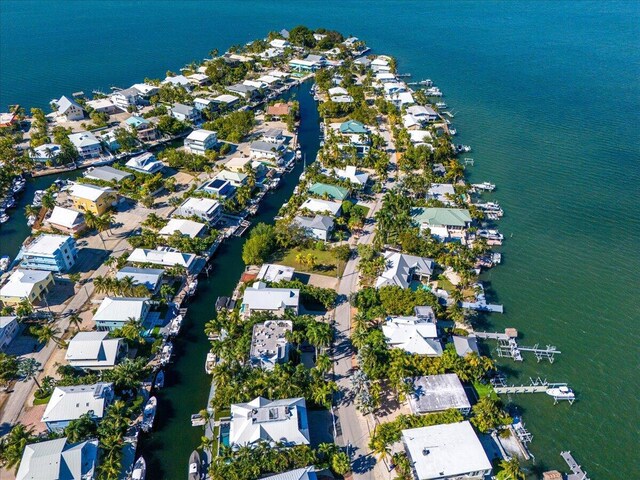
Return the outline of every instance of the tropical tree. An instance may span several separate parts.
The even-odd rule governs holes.
[[[514,457],[509,460],[502,460],[498,466],[502,469],[497,473],[496,478],[498,480],[525,480],[526,476],[522,470],[519,462],[517,458]]]
[[[16,356],[11,355],[1,352],[0,353],[0,386],[6,386],[9,382],[17,377],[19,372],[19,362]]]
[[[63,346],[64,342],[60,335],[60,329],[49,324],[38,326],[31,326],[29,329],[30,334],[36,336],[39,343],[46,345],[49,341],[53,341],[57,346]]]
[[[0,461],[5,468],[10,469],[18,466],[21,460],[26,445],[33,442],[34,438],[32,429],[26,427],[22,424],[19,423],[11,428],[8,434],[1,439],[0,444]]]
[[[96,435],[97,427],[96,423],[89,413],[85,413],[78,418],[70,422],[65,429],[64,432],[67,437],[68,442],[75,443],[85,440]]]
[[[159,293],[160,295],[160,300],[163,304],[168,302],[170,298],[172,298],[175,293],[175,288],[171,285],[166,283],[161,285]]]
[[[40,362],[39,362],[33,358],[26,358],[19,361],[17,376],[24,378],[25,381],[32,379],[34,380],[38,388],[41,388],[41,386],[37,379],[37,376],[40,370],[41,366]]]
[[[30,315],[34,312],[34,310],[33,306],[29,300],[25,298],[18,305],[16,309],[16,315],[19,317],[26,317]]]
[[[473,415],[471,419],[472,424],[482,433],[486,433],[501,426],[510,424],[512,420],[510,416],[500,408],[500,402],[488,396],[481,398],[472,408]]]
[[[331,468],[336,474],[344,476],[351,471],[351,464],[349,456],[346,452],[341,451],[332,455],[330,460]]]

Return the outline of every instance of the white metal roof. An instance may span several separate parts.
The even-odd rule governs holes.
[[[300,209],[307,209],[315,213],[329,212],[331,215],[336,216],[340,210],[342,204],[338,202],[331,201],[314,198],[309,198],[301,205]]]
[[[95,418],[102,418],[109,401],[113,397],[112,383],[97,383],[92,385],[82,385],[63,387],[56,387],[49,401],[42,417],[42,422],[54,422],[78,419],[82,415],[90,412]]]
[[[204,142],[212,135],[216,136],[216,132],[204,129],[196,129],[191,132],[186,138],[186,140],[190,140],[195,141]]]
[[[468,473],[490,470],[491,464],[476,434],[468,421],[463,422],[403,430],[402,435],[418,480],[427,480],[462,476]]]
[[[202,213],[206,213],[214,210],[219,207],[220,203],[214,199],[203,197],[202,198],[196,197],[190,197],[181,204],[179,208],[185,208]]]
[[[221,103],[231,103],[235,102],[239,100],[239,97],[229,94],[222,94],[212,99],[216,102]]]
[[[15,297],[20,298],[25,297],[29,297],[35,285],[40,282],[52,276],[50,271],[33,270],[21,269],[17,269],[12,273],[7,282],[0,290],[0,296],[7,297]]]
[[[139,263],[149,263],[171,267],[170,266],[180,265],[186,268],[190,267],[197,255],[186,253],[162,250],[153,250],[137,248],[131,254],[128,258],[128,262]]]
[[[191,238],[195,238],[206,228],[205,224],[185,219],[176,219],[169,219],[169,223],[158,232],[159,235],[170,235],[177,231],[178,232]]]
[[[84,217],[82,213],[75,210],[70,209],[58,206],[55,206],[50,217],[46,221],[51,224],[58,225],[68,228],[72,228],[83,223],[84,223]]]
[[[313,466],[308,467],[300,468],[265,477],[260,480],[316,480],[317,476]]]
[[[263,280],[267,282],[277,282],[281,280],[291,280],[293,276],[295,271],[293,267],[291,267],[275,264],[263,264],[256,278],[258,280]]]
[[[68,362],[89,362],[106,366],[111,366],[115,365],[121,339],[117,338],[107,338],[110,332],[91,331],[93,332],[78,332],[69,342],[65,358]]]
[[[127,321],[130,317],[138,320],[142,320],[147,307],[148,298],[111,297],[105,297],[95,313],[94,318],[95,321]]]
[[[100,144],[100,142],[94,134],[90,132],[85,131],[83,132],[73,133],[69,135],[69,139],[75,147],[79,149],[83,147],[95,146]]]
[[[72,196],[92,201],[96,201],[99,197],[105,193],[109,192],[113,192],[113,190],[106,187],[102,187],[90,184],[86,184],[76,183],[71,187],[70,192]]]
[[[411,276],[415,273],[423,275],[431,275],[433,271],[433,267],[434,263],[432,259],[390,251],[384,253],[385,261],[385,271],[378,278],[376,282],[376,288],[387,285],[397,285],[407,289],[411,281]]]
[[[57,250],[72,238],[68,235],[44,234],[38,237],[29,245],[23,248],[23,252],[30,255],[53,256]]]
[[[252,286],[245,289],[243,300],[243,305],[247,305],[250,310],[263,310],[272,311],[284,308],[297,308],[299,304],[299,289],[277,288],[266,288],[262,282],[255,282]]]
[[[90,440],[76,444],[67,444],[66,438],[57,439],[30,444],[25,447],[19,468],[15,480],[86,480],[95,478],[95,467],[98,450],[98,440]]]

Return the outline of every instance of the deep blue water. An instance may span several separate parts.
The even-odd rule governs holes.
[[[401,69],[417,78],[431,78],[445,91],[447,103],[454,108],[460,141],[474,146],[471,180],[491,180],[499,186],[494,196],[507,212],[500,226],[508,238],[504,248],[504,264],[485,277],[507,313],[490,319],[489,328],[517,327],[524,334],[523,343],[556,344],[562,352],[554,365],[538,364],[530,357],[521,365],[505,364],[513,369],[511,380],[526,383],[531,375],[570,383],[580,396],[577,404],[553,406],[549,399],[533,395],[516,399],[534,436],[532,447],[537,465],[564,467],[558,451],[570,448],[594,478],[638,478],[638,411],[640,312],[638,299],[640,172],[640,2],[562,1],[425,2],[421,1],[252,1],[232,2],[68,1],[37,2],[2,0],[0,4],[0,105],[46,106],[51,98],[77,91],[127,86],[146,77],[159,77],[207,54],[296,24],[337,29],[363,38],[377,51],[396,55]]]

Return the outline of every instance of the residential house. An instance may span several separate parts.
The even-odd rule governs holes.
[[[100,166],[98,167],[93,167],[87,170],[84,175],[85,178],[90,180],[92,179],[118,183],[127,178],[132,178],[135,176],[128,172],[109,166]]]
[[[274,104],[267,107],[266,115],[270,116],[274,120],[281,120],[289,115],[291,110],[291,104],[279,102]]]
[[[339,145],[342,149],[345,146],[354,146],[358,154],[365,155],[370,149],[370,133],[366,126],[360,122],[353,120],[348,120],[338,125],[338,132],[347,139],[347,142]]]
[[[205,183],[198,188],[198,190],[205,192],[210,195],[214,195],[221,199],[229,199],[234,197],[236,193],[236,188],[229,181],[218,178],[214,178],[205,182]]]
[[[447,205],[454,205],[455,203],[452,199],[455,195],[455,190],[453,184],[443,183],[432,183],[429,188],[426,195],[427,200],[435,200],[443,203]]]
[[[334,222],[333,218],[325,215],[316,215],[313,217],[298,215],[292,220],[294,224],[303,229],[308,236],[327,242],[329,240],[334,229]]]
[[[149,264],[160,265],[164,267],[170,267],[177,266],[184,267],[188,272],[193,266],[196,258],[195,254],[184,253],[170,249],[165,248],[153,250],[149,249],[135,248],[127,259],[130,263]]]
[[[242,84],[250,87],[254,87],[259,90],[263,89],[267,87],[267,84],[261,81],[257,80],[243,80]]]
[[[67,121],[73,121],[82,120],[84,117],[84,109],[77,103],[73,99],[63,96],[55,102],[57,109],[56,111],[58,115],[65,117]]]
[[[73,201],[74,208],[84,211],[88,211],[100,216],[109,209],[117,200],[117,194],[113,189],[89,184],[75,183],[69,191],[70,196]]]
[[[142,83],[132,85],[132,88],[134,88],[138,91],[141,98],[148,100],[153,96],[158,94],[160,89],[158,86]]]
[[[45,163],[49,161],[55,163],[58,157],[61,152],[61,145],[51,143],[47,143],[34,148],[29,152],[30,158],[35,161],[41,163]]]
[[[434,150],[431,144],[432,139],[432,135],[430,131],[421,129],[414,129],[408,131],[410,138],[410,140],[414,146],[423,145],[428,145],[432,151]]]
[[[226,90],[245,99],[246,100],[250,100],[255,97],[259,96],[259,89],[254,86],[250,85],[246,85],[242,83],[238,83],[230,86],[226,86]]]
[[[400,92],[387,95],[386,99],[392,103],[398,108],[401,108],[405,106],[412,105],[415,103],[412,93],[408,91],[403,91],[405,92]]]
[[[284,142],[285,138],[281,129],[271,128],[263,132],[262,138],[265,142],[275,144],[280,144]]]
[[[432,122],[437,121],[439,117],[438,113],[430,106],[415,105],[409,106],[406,110],[407,114],[411,115],[422,123]]]
[[[100,382],[92,385],[80,385],[60,387],[55,388],[48,403],[41,420],[51,432],[61,432],[68,426],[71,421],[76,420],[87,413],[95,420],[102,419],[108,407],[114,399],[113,383]]]
[[[323,198],[339,201],[341,202],[345,200],[349,197],[349,189],[336,185],[327,184],[316,182],[309,187],[309,193],[316,196]]]
[[[251,168],[255,172],[257,177],[264,176],[266,173],[267,168],[263,163],[246,157],[235,157],[230,159],[224,166],[226,170],[239,173],[246,171],[247,166]]]
[[[121,146],[116,135],[115,130],[109,130],[103,131],[100,135],[100,141],[103,146],[108,150],[115,153],[119,150]]]
[[[71,235],[77,234],[86,228],[86,225],[83,213],[75,210],[57,206],[55,206],[50,216],[45,220],[45,224],[52,228]]]
[[[186,219],[178,218],[172,218],[157,234],[161,236],[169,236],[177,232],[184,236],[188,236],[190,238],[195,238],[203,236],[207,229],[205,224]]]
[[[93,439],[73,444],[67,442],[67,437],[55,439],[26,445],[16,476],[16,480],[48,480],[52,479],[61,480],[97,480],[98,439]]]
[[[269,42],[269,43],[272,47],[278,49],[283,50],[291,46],[290,42],[284,39],[274,39]]]
[[[125,266],[116,273],[116,279],[121,280],[126,277],[130,277],[135,285],[144,285],[152,294],[158,292],[163,279],[164,269],[141,268]]]
[[[391,72],[391,68],[388,58],[383,56],[379,56],[370,62],[370,66],[374,73],[382,72]]]
[[[74,265],[78,255],[76,247],[76,241],[70,235],[42,234],[36,238],[30,243],[22,247],[16,259],[20,261],[21,266],[24,268],[38,270],[46,270],[61,273],[68,272]]]
[[[69,139],[76,149],[80,157],[84,159],[91,158],[97,158],[101,156],[102,152],[102,146],[100,142],[93,133],[84,131],[86,132],[73,133],[69,135]]]
[[[111,94],[110,97],[114,105],[123,110],[127,112],[130,107],[136,106],[140,100],[140,93],[134,86],[129,88],[117,91]]]
[[[454,423],[402,430],[402,437],[406,452],[416,480],[482,480],[491,474],[492,466],[482,445],[469,421]]]
[[[443,351],[441,343],[438,339],[437,326],[435,315],[430,307],[419,307],[422,315],[404,316],[394,316],[388,317],[382,328],[383,333],[387,342],[391,348],[398,348],[408,353],[434,357],[442,355]]]
[[[267,74],[268,75],[263,75],[258,78],[257,81],[262,83],[268,87],[272,89],[276,88],[281,85],[282,81],[280,77]]]
[[[69,341],[65,358],[69,365],[73,367],[92,370],[101,370],[113,368],[116,364],[126,356],[127,350],[127,343],[121,338],[110,338],[107,331],[79,332]]]
[[[217,223],[222,215],[222,207],[219,201],[214,199],[206,198],[189,197],[176,209],[175,214],[187,217],[194,215],[212,225]]]
[[[453,208],[427,208],[420,207],[411,209],[411,215],[414,223],[419,226],[421,231],[429,230],[431,234],[437,238],[444,240],[451,238],[460,238],[464,236],[465,232],[471,225],[472,219],[467,209]]]
[[[410,379],[411,385],[411,391],[408,397],[408,401],[413,414],[419,415],[445,411],[449,409],[456,409],[465,416],[470,412],[471,406],[462,383],[455,373],[448,373],[450,374],[428,375]]]
[[[414,130],[422,128],[422,124],[417,118],[410,114],[406,114],[402,116],[402,120],[404,128],[408,130]]]
[[[218,108],[227,109],[231,108],[231,107],[239,102],[240,98],[236,96],[228,94],[223,94],[213,98],[213,102],[218,105]]]
[[[288,64],[291,70],[291,71],[295,72],[299,74],[304,73],[314,72],[320,68],[321,66],[316,62],[308,60],[295,58],[289,61]]]
[[[126,126],[136,130],[138,139],[142,141],[150,141],[154,140],[158,138],[159,134],[157,130],[153,124],[148,120],[142,117],[133,115],[124,121]]]
[[[456,352],[459,356],[464,357],[469,354],[479,354],[479,349],[476,335],[471,334],[467,336],[452,335],[452,339]]]
[[[178,87],[180,87],[188,91],[191,91],[193,87],[191,83],[188,78],[183,75],[177,75],[175,76],[168,76],[160,83],[165,84],[169,84]]]
[[[150,306],[148,298],[122,297],[111,297],[107,296],[102,301],[93,317],[98,331],[111,331],[121,327],[132,319],[136,321],[144,322],[149,314]]]
[[[240,172],[235,172],[227,170],[222,170],[215,175],[214,178],[223,181],[228,182],[235,187],[239,187],[246,184],[248,179],[248,175],[244,173]]]
[[[286,446],[301,445],[306,445],[310,443],[310,439],[306,403],[304,398],[296,398],[271,401],[261,397],[256,397],[252,402],[231,405],[231,416],[229,434],[229,445],[234,446],[252,445],[259,442],[274,443],[280,443]]]
[[[86,102],[87,107],[89,107],[94,111],[101,113],[113,114],[117,112],[118,108],[113,102],[111,98],[101,98],[92,100]]]
[[[393,81],[389,82],[383,84],[383,90],[386,97],[403,92],[407,92],[407,86],[404,82]]]
[[[250,157],[254,159],[267,159],[277,161],[281,158],[283,154],[285,149],[283,145],[275,143],[270,143],[263,141],[255,141],[250,144]]]
[[[154,174],[161,171],[164,167],[163,162],[156,158],[155,155],[150,152],[146,152],[142,154],[131,158],[124,164],[128,167],[132,169],[141,173],[150,174]]]
[[[432,259],[390,251],[384,252],[385,268],[383,272],[376,281],[376,288],[389,285],[395,285],[404,288],[408,288],[413,280],[416,278],[420,280],[429,279],[433,273],[434,263]]]
[[[210,83],[210,79],[209,78],[206,74],[200,73],[196,73],[189,75],[185,78],[187,78],[189,82],[195,86],[204,86]]]
[[[292,310],[296,315],[299,309],[300,295],[299,289],[281,288],[268,288],[264,282],[255,282],[253,285],[246,288],[243,297],[241,309],[241,313],[244,317],[248,317],[255,312],[268,312],[274,315],[279,316],[283,315],[287,310]]]
[[[194,107],[201,112],[205,110],[210,110],[213,108],[214,104],[213,100],[208,99],[204,98],[195,98],[194,101]]]
[[[292,280],[295,271],[293,267],[291,267],[275,264],[263,264],[260,269],[258,274],[256,280],[261,280],[265,282],[278,282],[283,280],[288,281]]]
[[[216,132],[203,129],[195,129],[184,139],[184,148],[193,153],[204,155],[208,149],[209,150],[213,149],[218,144]]]
[[[170,109],[170,115],[178,120],[187,122],[196,123],[201,119],[201,115],[199,110],[192,106],[176,103]]]
[[[308,198],[300,207],[299,211],[309,211],[318,214],[328,214],[336,218],[340,214],[342,205],[341,202],[330,201],[314,198]]]
[[[7,347],[17,335],[19,331],[18,317],[14,315],[10,316],[0,316],[0,352],[5,351]]]
[[[292,321],[286,320],[269,320],[263,323],[258,323],[253,326],[249,361],[252,366],[268,370],[272,370],[277,363],[283,363],[288,362],[291,345],[285,336],[294,329]]]
[[[359,188],[364,188],[367,183],[369,178],[369,174],[365,172],[358,171],[356,166],[346,166],[344,170],[342,169],[334,168],[334,175],[343,180],[348,180],[350,183],[352,185]]]

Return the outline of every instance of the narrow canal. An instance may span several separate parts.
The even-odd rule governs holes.
[[[217,297],[231,294],[245,268],[241,256],[244,239],[233,237],[223,243],[212,261],[213,268],[209,277],[200,277],[197,294],[191,302],[182,332],[174,343],[175,361],[168,367],[165,387],[158,395],[158,410],[154,432],[141,438],[140,449],[147,462],[147,478],[158,479],[180,479],[187,474],[189,454],[199,445],[203,431],[201,427],[191,427],[190,415],[205,408],[210,387],[210,377],[204,373],[204,361],[210,345],[203,331],[204,324],[214,316],[214,305]],[[308,163],[314,161],[319,147],[319,119],[315,102],[309,90],[312,83],[308,82],[292,90],[288,93],[300,102],[301,123],[299,133],[299,143]],[[299,162],[291,173],[284,175],[280,188],[264,197],[257,215],[252,219],[252,225],[262,222],[271,224],[280,207],[290,197],[303,169],[303,163]]]

